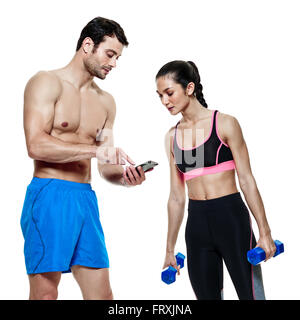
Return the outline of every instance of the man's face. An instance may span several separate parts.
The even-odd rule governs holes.
[[[116,36],[110,37],[105,35],[104,41],[100,43],[97,49],[92,45],[93,49],[89,48],[90,52],[84,60],[84,64],[87,70],[91,75],[101,79],[105,79],[107,74],[109,73],[112,68],[116,67],[116,62],[121,55],[124,46],[119,41]]]

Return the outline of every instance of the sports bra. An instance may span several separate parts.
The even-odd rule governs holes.
[[[175,133],[173,137],[173,153],[176,165],[178,169],[183,175],[185,181],[199,176],[221,172],[235,169],[235,163],[233,159],[232,153],[228,145],[224,142],[223,142],[218,133],[217,126],[217,115],[218,111],[214,109],[211,124],[211,128],[210,133],[203,143],[193,148],[183,149],[179,147],[177,139],[177,127],[180,121],[176,124]]]

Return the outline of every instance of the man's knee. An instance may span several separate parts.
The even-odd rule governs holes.
[[[106,294],[106,296],[102,299],[105,300],[113,300],[113,295],[112,290],[109,290]]]
[[[30,286],[30,295],[29,299],[32,300],[56,300],[58,297],[58,292],[57,288],[60,281],[61,274],[59,272],[55,273],[48,273],[32,275],[29,276]]]
[[[30,300],[56,300],[58,297],[58,290],[55,288],[46,288],[48,289],[37,290],[39,289],[30,292]]]
[[[111,289],[107,289],[109,290],[102,290],[98,291],[97,289],[95,292],[95,290],[88,292],[87,292],[84,294],[83,295],[84,300],[113,300],[113,294]]]

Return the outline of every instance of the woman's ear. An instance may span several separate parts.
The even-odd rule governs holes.
[[[188,83],[188,84],[185,91],[186,95],[190,96],[191,95],[194,93],[195,88],[195,84],[192,82]]]

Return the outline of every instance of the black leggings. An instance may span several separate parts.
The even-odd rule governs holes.
[[[185,234],[187,249],[187,259],[188,271],[191,283],[197,299],[202,300],[221,300],[223,297],[223,258],[240,300],[264,300],[265,298],[260,265],[252,266],[247,260],[247,251],[256,246],[256,241],[251,226],[251,220],[247,208],[239,192],[218,198],[207,200],[195,200],[189,199],[188,210],[188,217]]]

